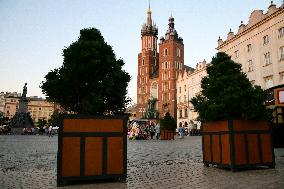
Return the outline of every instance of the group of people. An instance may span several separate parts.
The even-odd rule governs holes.
[[[2,135],[10,134],[11,130],[11,129],[12,128],[7,125],[2,125],[4,126],[0,126],[0,135],[1,135],[4,134]]]
[[[153,121],[142,122],[136,121],[132,121],[134,122],[129,123],[128,128],[128,135],[130,140],[143,140],[154,139],[154,135],[156,139],[160,139],[160,125],[158,121],[156,123]]]

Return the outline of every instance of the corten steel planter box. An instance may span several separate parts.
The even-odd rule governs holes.
[[[161,134],[160,139],[163,140],[174,140],[175,132],[170,130],[161,130]]]
[[[239,168],[254,168],[260,166],[267,166],[270,168],[275,168],[275,161],[272,141],[271,132],[271,128],[267,122],[259,121],[228,120],[228,121],[205,122],[202,126],[202,138],[203,160],[205,166],[213,165],[217,165],[217,167],[225,168],[229,168],[233,171],[235,171]]]
[[[74,181],[104,179],[117,179],[126,180],[127,172],[127,117],[121,116],[120,117],[110,116],[104,117],[68,115],[63,118],[58,137],[57,177],[57,185],[62,186],[65,182]]]

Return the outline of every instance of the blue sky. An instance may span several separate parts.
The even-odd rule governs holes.
[[[39,96],[44,97],[39,86],[48,72],[53,69],[61,66],[63,61],[62,53],[62,49],[78,39],[80,29],[94,27],[99,29],[107,42],[112,46],[118,58],[123,58],[126,64],[124,68],[133,77],[128,87],[129,95],[136,103],[136,91],[137,57],[141,49],[140,32],[141,26],[146,20],[146,13],[148,6],[148,0],[60,0],[56,1],[52,0],[16,0],[12,1],[6,0],[0,0],[0,91],[13,91],[22,92],[22,87],[26,81],[28,84],[28,96]],[[246,24],[252,11],[258,9],[266,12],[271,0],[178,0],[174,1],[162,0],[151,0],[152,18],[159,28],[159,38],[165,33],[168,26],[168,17],[172,14],[175,19],[175,26],[180,36],[184,38],[185,52],[185,64],[194,68],[196,63],[206,59],[208,63],[216,52],[217,38],[220,36],[225,39],[230,28],[236,32],[242,20]],[[279,7],[284,1],[278,0],[273,2]]]

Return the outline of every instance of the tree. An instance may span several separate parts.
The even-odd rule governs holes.
[[[47,121],[43,118],[42,119],[38,119],[38,120],[37,124],[39,128],[42,128],[46,126],[47,125]]]
[[[161,129],[164,130],[175,130],[176,128],[176,123],[175,119],[171,116],[169,112],[167,112],[164,117],[161,121]]]
[[[61,121],[62,121],[61,117],[61,113],[60,113],[56,110],[55,110],[48,121],[48,125],[51,126],[55,126],[59,127],[61,124],[62,126]]]
[[[0,125],[2,125],[6,123],[7,121],[7,117],[5,117],[3,112],[0,111]]]
[[[256,120],[263,120],[268,118],[268,112],[264,104],[266,97],[266,93],[258,86],[253,86],[247,78],[245,73],[241,72],[241,65],[234,62],[227,54],[220,52],[213,58],[211,64],[206,68],[208,75],[202,79],[201,84],[202,89],[201,94],[191,99],[191,103],[193,104],[194,108],[199,114],[199,118],[203,121],[209,121],[233,119]]]
[[[44,94],[46,94],[48,99],[61,105],[65,110],[75,112],[75,113],[99,115],[107,113],[119,114],[123,112],[128,101],[126,97],[127,93],[126,89],[129,81],[130,81],[130,75],[121,69],[125,62],[121,59],[117,59],[111,46],[106,43],[99,30],[92,28],[87,29],[82,29],[80,32],[80,37],[68,47],[63,50],[64,61],[62,66],[49,72],[45,77],[45,81],[42,82],[41,87]]]

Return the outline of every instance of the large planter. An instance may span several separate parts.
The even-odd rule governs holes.
[[[161,130],[161,134],[160,139],[163,140],[174,140],[175,132],[171,130]]]
[[[202,130],[202,138],[203,160],[205,166],[213,165],[217,165],[217,167],[225,167],[230,168],[233,172],[240,168],[254,168],[260,166],[267,166],[270,168],[275,168],[275,161],[272,141],[271,132],[271,127],[267,122],[259,121],[230,120],[229,120],[227,121],[207,122],[203,123]]]
[[[104,179],[118,179],[125,180],[127,171],[127,117],[122,117],[106,116],[108,117],[88,116],[68,115],[63,118],[62,125],[60,126],[58,138],[57,175],[57,182],[58,186],[62,186],[65,182],[72,181]]]

